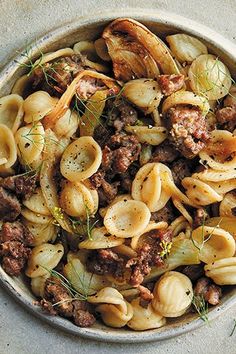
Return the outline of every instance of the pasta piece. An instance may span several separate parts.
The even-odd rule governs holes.
[[[166,222],[162,221],[157,223],[153,222],[150,222],[147,226],[142,234],[132,237],[130,245],[131,245],[132,249],[137,249],[145,242],[148,237],[148,233],[153,230],[165,229],[169,226],[168,225]]]
[[[52,222],[52,218],[49,223],[45,224],[32,222],[27,220],[28,219],[23,218],[22,220],[25,226],[27,226],[27,227],[34,237],[33,243],[33,246],[36,246],[41,245],[48,242],[54,242],[57,236],[57,232],[58,232],[57,228]]]
[[[100,313],[103,321],[106,325],[117,328],[120,328],[126,325],[128,321],[132,318],[133,314],[133,309],[131,305],[127,302],[119,292],[120,291],[110,287],[106,287],[101,290],[94,296],[89,297],[87,301],[93,304],[100,304],[96,307],[96,311]]]
[[[35,295],[40,298],[42,298],[44,297],[44,293],[45,285],[47,278],[49,278],[50,275],[47,273],[46,275],[37,277],[31,279],[31,289],[34,294]]]
[[[170,108],[175,106],[178,105],[190,105],[199,107],[202,112],[204,116],[208,113],[210,107],[209,106],[208,100],[201,96],[199,96],[190,91],[185,91],[182,90],[175,92],[166,98],[163,103],[162,108],[162,113],[165,114]]]
[[[97,249],[110,248],[118,246],[124,243],[125,240],[122,238],[118,238],[109,234],[104,226],[100,228],[94,228],[91,233],[91,239],[87,239],[81,242],[80,241],[79,248],[82,249]]]
[[[234,170],[230,170],[224,171],[220,170],[220,171],[209,168],[208,169],[204,169],[204,171],[196,173],[193,174],[192,177],[197,178],[204,181],[216,182],[220,182],[232,179],[235,177],[235,172]]]
[[[131,133],[137,136],[138,140],[142,143],[147,143],[155,146],[161,144],[167,137],[168,132],[167,132],[166,128],[162,127],[142,126],[126,126],[125,129],[128,133]]]
[[[23,207],[21,211],[21,213],[25,219],[33,223],[40,224],[44,224],[44,225],[49,223],[52,222],[53,218],[52,216],[36,213],[25,207]]]
[[[22,127],[16,132],[15,136],[15,140],[17,145],[18,153],[19,157],[23,164],[30,165],[31,163],[39,158],[43,150],[45,143],[45,132],[43,127],[41,123],[37,122],[36,124],[30,124],[26,126]]]
[[[11,91],[11,94],[15,94],[20,96],[24,98],[25,96],[25,92],[29,86],[30,80],[29,76],[26,74],[17,79]]]
[[[25,112],[24,116],[24,120],[27,124],[28,123],[36,122],[40,120],[54,108],[58,100],[59,99],[53,98],[46,92],[44,91],[36,91],[26,98],[23,105],[24,111]]]
[[[235,254],[236,247],[234,238],[230,233],[218,227],[201,226],[192,231],[192,241],[196,244],[200,251],[199,257],[202,262],[206,263],[210,263],[216,260],[231,257]]]
[[[74,289],[78,291],[81,294],[85,296],[92,295],[97,291],[103,288],[109,284],[106,279],[102,276],[88,272],[83,264],[77,255],[69,253],[67,257],[68,261],[64,268],[64,273],[66,277],[72,285]]]
[[[131,247],[124,244],[117,246],[113,248],[114,252],[115,252],[122,255],[127,256],[125,257],[132,258],[137,257],[137,252],[132,249]],[[132,237],[132,239],[131,242],[133,239]]]
[[[100,147],[95,140],[91,137],[81,137],[76,140],[67,147],[63,154],[61,159],[60,166],[61,174],[67,179],[72,182],[81,181],[86,179],[92,176],[98,169],[101,163],[102,159],[102,152]]]
[[[232,83],[232,79],[229,71],[225,64],[219,60],[216,56],[209,54],[204,54],[197,57],[192,63],[188,73],[191,88],[194,93],[201,95],[205,97],[209,100],[217,100],[227,95],[228,94]]]
[[[37,214],[39,214],[49,216],[51,215],[50,211],[48,208],[40,187],[38,187],[34,192],[34,193],[29,199],[25,200],[22,201],[23,205],[27,207],[29,209]]]
[[[56,51],[47,53],[44,53],[42,57],[41,57],[35,61],[34,66],[35,67],[37,68],[39,64],[41,66],[49,62],[61,57],[64,57],[73,55],[74,53],[73,49],[69,48],[63,48]]]
[[[64,253],[64,249],[62,245],[61,244],[51,245],[53,244],[44,243],[44,244],[37,246],[33,248],[32,253],[29,259],[28,264],[26,271],[26,275],[31,278],[34,278],[48,274],[53,268],[55,268],[60,261]]]
[[[201,41],[196,38],[186,34],[176,34],[165,37],[167,41],[170,46],[171,51],[176,59],[181,63],[187,62],[190,63],[195,59],[202,54],[207,54],[208,52],[207,48]]]
[[[151,145],[148,145],[146,144],[142,146],[141,151],[139,156],[139,160],[140,166],[142,166],[149,162],[151,160],[152,156],[152,149]]]
[[[226,258],[212,262],[211,264],[207,264],[204,268],[207,277],[210,277],[214,282],[215,283],[219,285],[236,285],[236,257],[228,257],[230,258]]]
[[[137,299],[132,300],[131,305],[133,309],[133,316],[129,322],[126,325],[134,330],[139,331],[157,328],[161,327],[166,324],[166,319],[161,315],[153,309],[152,305],[149,303],[147,307],[142,307],[140,304],[140,298],[135,298]]]
[[[102,60],[107,61],[111,61],[111,58],[108,52],[108,50],[104,39],[103,38],[99,38],[94,42],[94,46],[97,54]]]
[[[234,192],[230,193],[227,193],[224,197],[221,203],[220,204],[219,211],[219,215],[222,216],[226,216],[230,217],[231,216],[235,216],[235,212],[234,211],[236,207],[236,196]]]
[[[0,124],[0,167],[4,170],[6,171],[8,169],[12,166],[13,166],[17,159],[17,152],[16,145],[12,131],[5,125],[4,124]]]
[[[137,80],[132,80],[126,83],[123,87],[122,94],[132,103],[140,109],[146,114],[149,114],[156,110],[159,105],[161,100],[163,96],[159,85],[156,80],[152,79],[135,79]]]
[[[107,211],[109,207],[115,204],[119,201],[123,201],[132,200],[132,197],[128,194],[122,194],[117,196],[116,196],[108,206],[104,208],[100,208],[99,211],[100,216],[103,218],[104,218]]]
[[[212,188],[207,184],[206,183],[194,178],[190,177],[185,177],[182,182],[182,184],[186,190],[185,192],[187,196],[192,202],[193,203],[200,206],[208,205],[217,202],[221,201],[223,198],[223,196],[219,194]]]
[[[223,195],[235,189],[236,189],[236,179],[231,179],[233,180],[228,180],[220,182],[209,182],[208,180],[207,184],[214,190],[219,194],[223,194]]]
[[[220,226],[221,229],[223,229],[228,232],[234,237],[234,238],[236,242],[236,222],[235,224],[236,219],[235,217],[231,217],[224,216],[220,217],[215,217],[207,219],[205,223],[207,227],[208,226],[214,227],[219,226]]]
[[[69,108],[64,115],[57,121],[53,129],[53,130],[58,138],[65,137],[71,138],[76,132],[78,128],[79,124],[79,118],[78,114],[74,111],[72,112]]]
[[[236,154],[235,156],[236,149],[236,138],[233,134],[228,131],[224,130],[213,130],[211,134],[209,141],[205,148],[199,152],[200,158],[207,163],[207,165],[216,170],[227,172],[230,169],[234,169],[236,165]]]
[[[177,218],[170,224],[169,228],[170,230],[171,228],[173,237],[177,237],[180,233],[184,231],[186,235],[187,234],[190,234],[191,230],[191,227],[189,223],[184,216],[181,216]]]
[[[172,200],[174,205],[187,221],[191,226],[193,222],[193,220],[191,216],[187,210],[186,209],[182,202],[177,198],[173,198]]]
[[[125,238],[133,237],[142,233],[145,229],[149,222],[151,214],[147,206],[143,202],[134,200],[128,200],[126,201],[120,201],[109,207],[105,215],[104,220],[104,224],[109,233],[118,237]]]
[[[12,95],[5,96],[1,98],[0,99],[0,124],[4,124],[5,125],[12,130],[13,134],[15,134],[15,133],[20,126],[22,122],[24,113],[23,106],[23,98],[20,96],[16,94],[10,94]]]
[[[190,306],[192,301],[193,295],[192,283],[189,278],[185,275],[181,273],[173,271],[165,273],[159,280],[156,284],[153,292],[154,298],[152,301],[152,305],[155,311],[156,311],[165,317],[178,317],[184,314]]]
[[[74,46],[73,49],[76,54],[81,54],[81,60],[84,66],[94,69],[99,72],[103,72],[105,73],[109,71],[107,67],[102,64],[101,64],[96,61],[100,58],[97,55],[96,49],[95,48],[95,44],[91,41],[79,41],[81,42],[77,42]]]

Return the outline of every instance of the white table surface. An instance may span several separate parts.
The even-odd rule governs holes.
[[[59,330],[53,328],[31,315],[10,297],[4,290],[0,288],[0,354],[18,354],[27,353],[32,354],[63,353],[142,353],[149,354],[153,353],[198,354],[214,354],[219,353],[236,354],[236,330],[233,336],[229,336],[236,318],[236,305],[219,318],[206,326],[194,332],[166,341],[147,344],[128,345],[101,343],[84,339],[66,334]],[[0,0],[0,67],[21,48],[31,41],[55,27],[59,26],[79,16],[117,7],[130,7],[151,8],[170,11],[195,20],[209,26],[236,43],[236,0],[123,0],[117,1],[105,0]]]

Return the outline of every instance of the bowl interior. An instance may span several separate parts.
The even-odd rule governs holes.
[[[235,65],[236,57],[236,50],[235,46],[216,33],[205,27],[194,22],[175,15],[162,12],[144,11],[125,10],[115,14],[109,13],[98,14],[89,18],[81,18],[77,21],[66,25],[46,35],[39,40],[32,43],[32,55],[35,59],[39,55],[40,51],[45,52],[53,51],[62,48],[71,46],[78,41],[83,40],[92,40],[98,38],[105,26],[113,19],[119,17],[131,17],[140,21],[144,24],[151,30],[163,39],[166,35],[176,33],[183,32],[194,35],[205,42],[211,53],[215,54],[221,58],[228,66],[233,76],[236,77],[236,69]],[[67,320],[59,317],[50,317],[42,313],[41,309],[33,304],[34,298],[30,291],[29,285],[24,278],[10,278],[0,267],[0,279],[3,285],[29,310],[52,325],[57,326],[71,333],[99,340],[121,342],[141,342],[155,340],[163,340],[183,333],[201,326],[204,323],[194,314],[189,313],[179,318],[169,320],[167,325],[162,328],[139,333],[125,329],[115,329],[109,328],[98,322],[93,328],[79,328]],[[1,96],[9,94],[14,83],[25,71],[20,64],[27,60],[24,56],[20,55],[10,62],[0,75],[0,84]],[[225,292],[221,305],[210,310],[209,319],[213,318],[220,314],[227,308],[236,302],[233,298],[236,294],[236,288],[229,287]]]

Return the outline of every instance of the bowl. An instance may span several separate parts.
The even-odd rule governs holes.
[[[97,13],[88,17],[82,17],[55,30],[47,34],[32,44],[32,56],[36,59],[39,55],[39,51],[47,52],[70,46],[81,40],[92,40],[98,38],[105,26],[114,19],[120,17],[130,17],[136,19],[144,24],[152,31],[162,37],[171,34],[182,32],[198,37],[208,46],[210,52],[219,56],[228,67],[235,78],[236,76],[236,46],[222,36],[208,28],[191,20],[166,12],[155,10],[124,9],[116,12],[109,12]],[[162,328],[140,332],[135,332],[128,329],[117,329],[109,328],[97,321],[93,328],[81,328],[76,326],[68,320],[60,317],[53,317],[43,313],[41,309],[35,305],[35,299],[28,286],[24,278],[9,277],[0,266],[0,282],[17,301],[36,316],[53,326],[60,328],[72,334],[106,342],[127,343],[133,343],[164,340],[196,329],[205,323],[195,314],[189,313],[179,318],[170,320],[166,326]],[[9,94],[14,82],[25,72],[20,63],[26,62],[26,58],[20,54],[15,58],[0,72],[0,88],[2,96]],[[236,287],[228,287],[220,305],[210,309],[209,314],[209,320],[214,319],[232,306],[236,304]]]

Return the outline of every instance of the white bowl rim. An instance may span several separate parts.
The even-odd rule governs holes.
[[[115,11],[104,11],[89,15],[79,17],[71,22],[57,28],[43,36],[33,44],[33,49],[35,52],[51,43],[52,39],[56,42],[62,38],[63,34],[73,32],[78,28],[94,23],[99,24],[99,22],[110,21],[119,17],[130,17],[142,21],[150,21],[167,24],[176,28],[184,32],[190,32],[194,35],[214,44],[220,50],[225,53],[231,60],[236,62],[236,45],[213,30],[199,23],[176,14],[164,11],[151,9],[127,8]],[[179,326],[162,331],[154,330],[139,332],[129,330],[119,333],[106,327],[102,329],[94,328],[79,328],[69,321],[58,316],[54,317],[44,314],[41,309],[34,304],[28,297],[19,293],[13,279],[6,274],[0,266],[0,282],[5,289],[19,302],[28,310],[33,314],[49,324],[71,334],[105,342],[128,343],[139,343],[164,340],[172,338],[196,329],[202,326],[204,323],[201,319],[197,318]],[[10,77],[16,72],[18,63],[22,61],[22,56],[20,54],[8,63],[2,70],[0,74],[0,89],[4,88]],[[209,312],[209,322],[217,317],[232,306],[236,304],[236,295],[225,300],[224,303],[216,307]],[[236,294],[236,288],[234,292]]]

